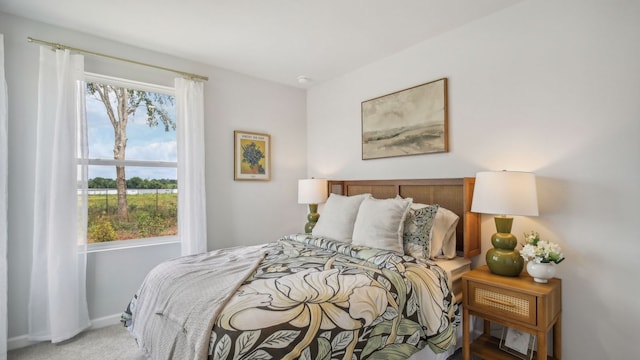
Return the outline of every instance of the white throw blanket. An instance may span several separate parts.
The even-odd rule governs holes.
[[[266,248],[262,245],[218,250],[198,255],[181,257],[164,262],[153,269],[147,276],[141,286],[133,313],[130,331],[136,338],[141,349],[155,360],[178,359],[207,359],[212,326],[227,301],[247,277],[253,273],[264,256]]]

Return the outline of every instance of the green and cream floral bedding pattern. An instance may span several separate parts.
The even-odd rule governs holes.
[[[209,359],[327,359],[405,359],[426,346],[438,354],[455,343],[454,329],[455,309],[445,273],[433,263],[394,253],[301,234],[285,237],[269,245],[269,250],[264,260],[231,298],[217,318],[211,336]]]

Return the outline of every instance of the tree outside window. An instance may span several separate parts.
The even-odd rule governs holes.
[[[141,90],[120,81],[87,81],[86,89],[87,123],[89,158],[88,203],[88,243],[177,235],[177,174],[175,98],[163,88],[156,91],[146,89]]]

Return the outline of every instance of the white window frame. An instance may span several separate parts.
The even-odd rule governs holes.
[[[87,244],[87,253],[110,251],[131,248],[180,243],[179,235],[172,236],[152,237],[139,239],[117,240],[107,242],[93,243]],[[138,90],[141,90],[175,96],[175,88],[166,86],[135,81],[103,75],[93,73],[85,72],[85,83],[95,82]],[[88,165],[101,165],[99,166],[117,165],[143,167],[164,167],[177,168],[179,162],[155,161],[125,160],[103,159],[90,158],[86,160]]]

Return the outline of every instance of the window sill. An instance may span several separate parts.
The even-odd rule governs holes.
[[[143,247],[151,246],[175,244],[180,243],[178,236],[165,236],[163,237],[159,237],[134,240],[122,240],[99,243],[87,244],[87,252],[92,253],[108,251],[120,250]]]

